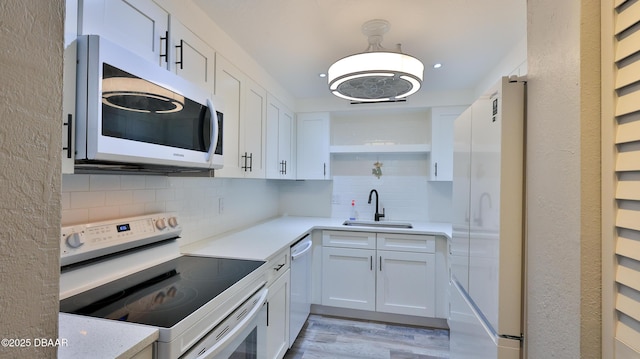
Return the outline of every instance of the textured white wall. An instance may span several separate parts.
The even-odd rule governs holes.
[[[56,348],[34,347],[33,338],[57,339],[59,263],[58,239],[60,231],[60,165],[62,83],[63,20],[64,0],[37,1],[5,0],[0,3],[0,37],[2,45],[0,79],[0,212],[3,222],[0,240],[0,338],[30,339],[32,345],[25,348],[0,347],[0,358],[16,358],[55,357]]]
[[[600,311],[599,290],[599,227],[589,225],[599,222],[599,128],[595,124],[599,123],[599,3],[586,0],[528,0],[528,93],[527,184],[528,188],[527,304],[526,342],[529,358],[574,358],[599,357],[599,315]]]

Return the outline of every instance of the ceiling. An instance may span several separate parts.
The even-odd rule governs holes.
[[[390,22],[390,30],[384,37],[382,47],[393,49],[397,43],[401,43],[403,52],[418,58],[425,64],[424,82],[421,91],[452,91],[473,89],[526,35],[526,0],[232,0],[194,0],[221,28],[259,63],[294,97],[301,99],[331,96],[325,79],[318,77],[334,62],[342,57],[365,51],[368,39],[361,32],[362,23],[372,19],[384,19]],[[444,64],[440,69],[433,69],[435,62]]]

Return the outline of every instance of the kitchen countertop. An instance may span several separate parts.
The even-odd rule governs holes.
[[[438,235],[451,239],[451,224],[409,221],[414,228],[389,228],[354,226],[343,226],[344,219],[338,218],[308,217],[297,217],[283,216],[254,225],[250,227],[210,237],[182,247],[180,252],[188,254],[259,260],[269,260],[281,250],[290,246],[307,234],[316,229],[327,230],[342,230],[353,231]]]
[[[316,217],[297,217],[283,216],[245,228],[210,237],[182,247],[180,251],[184,254],[260,260],[269,260],[282,250],[289,247],[307,234],[314,230],[338,230],[437,235],[451,239],[451,225],[446,223],[411,222],[414,228],[377,228],[357,226],[343,226],[344,219]],[[58,357],[62,359],[83,357],[102,358],[130,358],[157,340],[159,336],[158,330],[147,326],[70,314],[59,313],[59,338],[66,339],[68,345],[61,345],[58,350]]]
[[[66,340],[66,346],[63,342],[58,348],[58,358],[130,358],[137,354],[158,339],[159,333],[156,328],[140,325],[71,314],[59,313],[59,331],[58,336],[61,340]]]

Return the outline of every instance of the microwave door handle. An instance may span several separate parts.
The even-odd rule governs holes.
[[[207,153],[207,162],[210,162],[212,160],[217,143],[219,127],[218,122],[216,109],[210,99],[207,99],[206,104],[211,114],[211,118],[213,129],[211,132],[210,147]],[[204,126],[204,121],[203,124]]]

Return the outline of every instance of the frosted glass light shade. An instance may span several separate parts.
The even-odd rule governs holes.
[[[352,55],[339,60],[328,69],[328,85],[334,95],[354,101],[373,102],[404,98],[418,91],[423,79],[424,66],[421,61],[411,56],[397,52],[387,52],[378,51],[374,52],[368,52]]]

